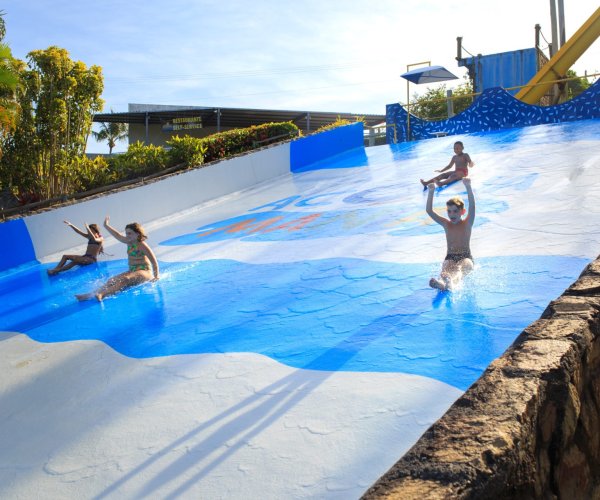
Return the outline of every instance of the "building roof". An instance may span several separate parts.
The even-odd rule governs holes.
[[[300,111],[233,108],[203,107],[186,107],[148,106],[146,110],[139,110],[96,114],[93,119],[94,122],[114,122],[132,124],[146,124],[151,125],[164,124],[177,118],[194,117],[202,116],[203,127],[243,128],[264,123],[290,121],[297,125],[303,132],[312,132],[323,126],[334,122],[339,118],[354,121],[358,118],[362,119],[367,126],[379,125],[386,120],[385,114],[379,115],[373,115],[333,112]],[[130,105],[131,109],[137,105]]]

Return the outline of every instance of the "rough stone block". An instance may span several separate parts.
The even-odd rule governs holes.
[[[569,499],[586,498],[592,484],[590,470],[585,456],[576,445],[571,445],[563,454],[562,459],[557,469],[556,475],[559,493],[559,498]]]
[[[565,294],[570,295],[582,295],[587,296],[600,294],[600,276],[593,274],[584,274],[574,283],[566,290]]]

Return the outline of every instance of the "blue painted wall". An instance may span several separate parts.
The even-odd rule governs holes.
[[[357,123],[337,128],[324,132],[299,139],[291,143],[290,152],[290,170],[293,172],[304,169],[310,165],[322,160],[345,152],[357,148],[364,148],[364,129],[362,121]]]
[[[469,71],[472,76],[474,84],[474,92],[480,93],[489,88],[498,87],[507,88],[521,86],[527,84],[537,71],[537,50],[533,48],[487,55],[480,55],[473,57],[459,60],[458,66],[469,68]],[[520,89],[515,89],[508,92],[514,95]]]
[[[498,130],[543,124],[600,118],[600,80],[597,80],[590,88],[575,98],[563,104],[545,107],[527,104],[517,99],[500,87],[485,90],[468,109],[450,119],[437,121],[425,121],[411,114],[410,123],[412,141],[435,137],[434,133],[442,131],[450,135]],[[397,103],[386,105],[387,143],[406,142],[407,114],[405,109]],[[388,124],[395,124],[395,131],[393,126]]]
[[[0,223],[0,242],[3,242],[0,246],[0,271],[2,271],[25,264],[32,261],[36,261],[33,245],[27,228],[23,219],[11,220]]]

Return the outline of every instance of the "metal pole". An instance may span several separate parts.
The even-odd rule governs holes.
[[[558,45],[557,27],[557,23],[556,6],[555,0],[550,0],[551,29],[552,31],[551,46],[550,54],[551,58],[558,50],[557,43]]]
[[[409,86],[410,82],[407,77],[407,99],[406,103],[407,119],[407,134],[406,141],[411,141],[410,120],[410,105]],[[410,67],[422,65],[427,64],[425,65],[431,66],[431,61],[424,61],[419,63],[407,64],[407,72],[409,71]]]
[[[447,110],[448,118],[450,118],[454,116],[454,109],[452,95],[452,89],[448,89],[446,92],[447,100]]]
[[[566,36],[565,29],[564,8],[564,4],[563,0],[558,0],[558,15],[559,37],[559,48],[564,45]]]
[[[409,99],[410,101],[409,90],[409,86],[410,82],[407,78],[407,98],[406,102],[407,104],[406,108],[407,114],[407,122],[406,137],[406,141],[410,141],[410,104]],[[408,70],[408,65],[407,67],[407,72]]]

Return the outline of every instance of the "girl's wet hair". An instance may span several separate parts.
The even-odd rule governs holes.
[[[459,210],[463,210],[465,207],[464,201],[460,197],[456,197],[450,198],[446,203],[447,206],[452,205],[456,206]]]
[[[127,224],[125,228],[126,229],[130,229],[138,234],[138,241],[143,241],[147,239],[147,236],[143,228],[139,223],[135,222],[132,223],[128,224]]]

